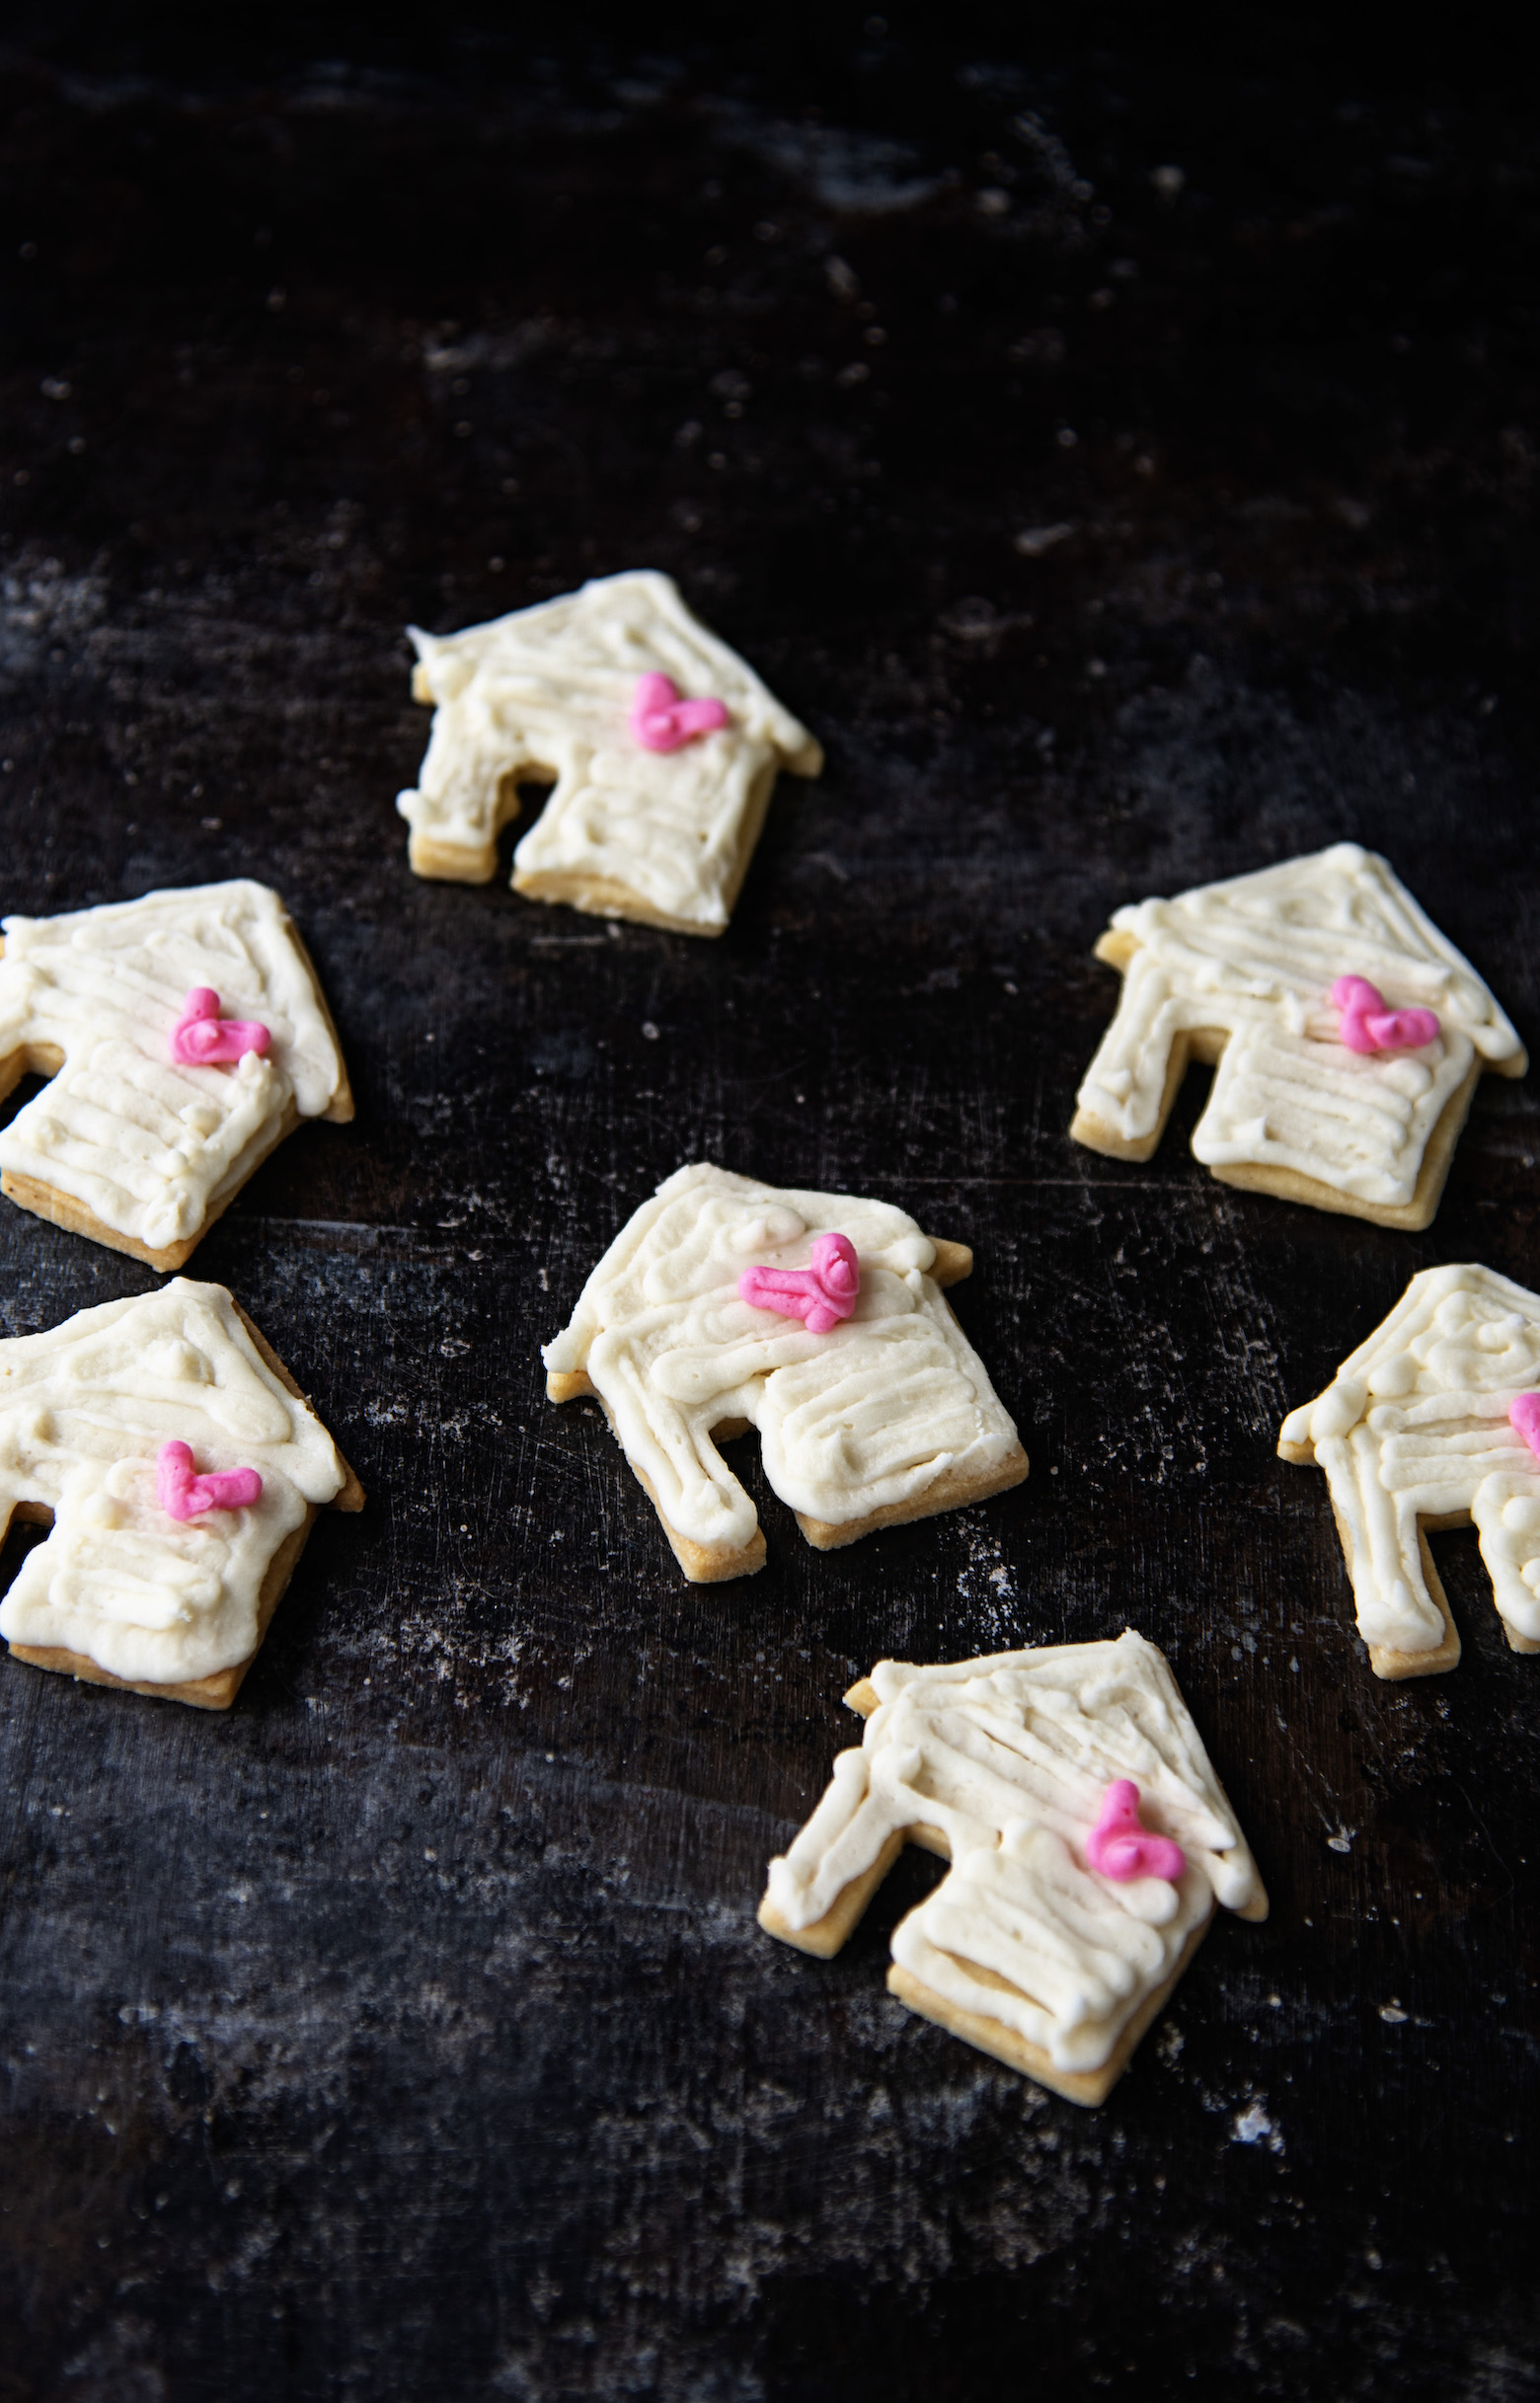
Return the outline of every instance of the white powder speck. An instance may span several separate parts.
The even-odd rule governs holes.
[[[1277,2153],[1283,2150],[1282,2135],[1262,2104],[1254,2101],[1232,2121],[1232,2140],[1245,2145],[1266,2144],[1270,2151]]]

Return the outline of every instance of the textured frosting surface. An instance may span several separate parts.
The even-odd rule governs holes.
[[[256,882],[241,881],[148,894],[138,899],[44,919],[7,918],[0,968],[0,1061],[23,1046],[62,1051],[64,1064],[0,1133],[0,1168],[35,1179],[84,1203],[107,1225],[159,1251],[198,1232],[208,1208],[266,1148],[291,1105],[304,1117],[324,1114],[344,1087],[344,1065],[279,896]],[[225,1016],[262,1021],[272,1039],[267,1055],[248,1054],[235,1066],[182,1064],[171,1057],[171,1038],[191,988],[216,988]]]
[[[307,1404],[290,1394],[261,1359],[224,1287],[178,1278],[159,1290],[88,1309],[46,1332],[0,1342],[0,1527],[18,1503],[43,1504],[55,1513],[52,1531],[28,1556],[0,1606],[0,1634],[14,1644],[72,1650],[130,1682],[174,1683],[204,1676],[249,1659],[258,1642],[257,1603],[272,1554],[312,1505],[326,1504],[340,1493],[346,1478],[333,1440]],[[265,1482],[258,1504],[181,1523],[158,1506],[155,1456],[171,1438],[191,1444],[199,1471],[255,1466]]]
[[[1259,1916],[1266,1903],[1256,1867],[1163,1655],[1130,1629],[1116,1641],[1027,1650],[935,1668],[883,1662],[871,1673],[881,1706],[867,1721],[863,1744],[836,1757],[830,1787],[786,1855],[770,1864],[768,1899],[794,1931],[820,1920],[849,1883],[873,1866],[893,1833],[925,1825],[945,1835],[953,1864],[942,1884],[893,1932],[892,1958],[954,2005],[998,2021],[1048,2054],[1059,2068],[1086,2072],[1106,2064],[1130,2017],[1173,1975],[1186,1944],[1218,1901]],[[1188,1861],[1179,1884],[1150,1876],[1119,1884],[1088,1867],[1085,1847],[1109,1782],[1126,1777],[1137,1783],[1144,1826],[1177,1839]],[[1008,1981],[1011,1993],[975,1974],[980,1969]]]
[[[401,793],[397,807],[416,832],[437,843],[483,851],[495,834],[502,779],[541,770],[557,777],[555,790],[515,852],[514,885],[553,872],[620,885],[667,917],[715,931],[726,925],[748,817],[780,764],[817,765],[817,745],[735,654],[699,624],[665,575],[637,571],[591,581],[574,593],[442,639],[410,629],[436,711],[418,788]],[[628,720],[637,679],[646,673],[667,674],[685,697],[719,697],[731,712],[731,724],[667,754],[648,751],[630,735]]]
[[[1540,1297],[1484,1267],[1464,1263],[1422,1272],[1375,1333],[1345,1361],[1329,1388],[1284,1421],[1279,1443],[1290,1452],[1309,1447],[1326,1476],[1347,1551],[1359,1632],[1368,1644],[1412,1652],[1437,1649],[1445,1634],[1443,1618],[1427,1591],[1421,1559],[1417,1519],[1470,1516],[1477,1527],[1498,1609],[1519,1636],[1540,1641],[1540,1462],[1507,1418],[1514,1397],[1540,1386]]]
[[[1080,1089],[1079,1104],[1127,1142],[1147,1137],[1158,1124],[1173,1042],[1186,1030],[1220,1029],[1229,1035],[1192,1148],[1204,1164],[1290,1168],[1370,1203],[1397,1207],[1413,1199],[1428,1135],[1477,1056],[1492,1064],[1520,1056],[1519,1039],[1484,982],[1421,910],[1385,861],[1353,844],[1343,844],[1248,876],[1120,908],[1112,925],[1139,945],[1126,967],[1118,1008]],[[1433,1044],[1413,1052],[1358,1054],[1342,1045],[1330,987],[1345,974],[1360,975],[1379,988],[1389,1008],[1422,1006],[1437,1013],[1441,1032]]]
[[[982,1473],[1014,1450],[1017,1432],[930,1275],[935,1248],[909,1215],[881,1202],[774,1188],[707,1164],[679,1169],[633,1216],[589,1278],[569,1327],[543,1352],[548,1370],[585,1371],[608,1408],[626,1454],[645,1472],[668,1524],[702,1547],[737,1551],[752,1539],[757,1522],[752,1502],[718,1453],[709,1432],[724,1421],[747,1420],[759,1430],[765,1473],[779,1498],[807,1516],[840,1525],[914,1497],[951,1469]],[[853,1316],[822,1336],[740,1300],[736,1280],[749,1265],[806,1269],[814,1237],[830,1230],[846,1235],[860,1257],[861,1290]]]

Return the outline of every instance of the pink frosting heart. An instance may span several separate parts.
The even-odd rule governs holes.
[[[1540,1457],[1540,1393],[1527,1392],[1517,1396],[1510,1404],[1508,1414],[1509,1422],[1533,1453]]]
[[[192,988],[186,996],[183,1015],[174,1029],[170,1042],[171,1057],[180,1064],[209,1064],[234,1062],[248,1052],[265,1053],[270,1049],[270,1032],[263,1023],[219,1019],[220,995],[212,988]]]
[[[215,1510],[234,1510],[252,1507],[263,1494],[263,1479],[257,1470],[246,1468],[196,1475],[192,1449],[186,1442],[171,1439],[162,1445],[157,1457],[158,1500],[161,1508],[179,1521],[186,1521]]]
[[[1094,1870],[1117,1883],[1152,1877],[1176,1884],[1186,1869],[1186,1853],[1174,1840],[1144,1830],[1139,1818],[1139,1789],[1133,1781],[1120,1778],[1107,1786],[1098,1822],[1086,1840],[1087,1859]]]
[[[738,1296],[753,1307],[803,1319],[808,1333],[824,1334],[852,1315],[860,1289],[859,1262],[853,1246],[843,1234],[832,1232],[817,1237],[812,1246],[808,1271],[784,1271],[765,1266],[750,1267],[739,1276]]]
[[[644,748],[662,753],[670,752],[730,724],[730,714],[723,702],[713,697],[683,699],[671,677],[656,672],[639,676],[634,689],[629,724],[632,736]]]
[[[1340,1041],[1358,1054],[1416,1048],[1429,1045],[1441,1032],[1437,1014],[1423,1007],[1389,1011],[1379,990],[1368,980],[1353,974],[1339,977],[1331,988],[1331,1001],[1340,1013]]]

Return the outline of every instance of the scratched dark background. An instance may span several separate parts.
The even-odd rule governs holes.
[[[1467,1649],[1456,1674],[1397,1689],[1368,1674],[1320,1478],[1274,1460],[1275,1429],[1426,1264],[1470,1258],[1538,1281],[1534,1086],[1484,1086],[1434,1228],[1415,1239],[1222,1190],[1189,1156],[1198,1076],[1157,1160],[1125,1170],[1069,1145],[1072,1097],[1116,990],[1089,949],[1115,905],[1354,835],[1383,850],[1539,1040],[1533,685],[1540,110],[1518,78],[1255,10],[1185,36],[1157,19],[828,8],[607,33],[557,12],[384,18],[13,9],[4,55],[3,907],[40,913],[240,873],[271,882],[295,909],[337,1010],[360,1114],[290,1141],[200,1249],[311,1390],[371,1493],[362,1519],[324,1519],[234,1713],[216,1720],[0,1664],[3,2403],[630,2398],[1248,2394],[1507,2402],[1540,2394],[1534,2233],[1540,1665],[1506,1653],[1470,1536],[1436,1544]],[[911,1857],[837,1963],[808,1962],[755,1930],[762,1877],[855,1731],[838,1695],[871,1663],[1116,1634],[1129,1620],[1167,1648],[1273,1896],[1267,1927],[1221,1924],[1107,2108],[1079,2113],[904,2013],[883,1989],[887,1932],[939,1869]],[[770,1566],[751,1583],[688,1588],[595,1412],[546,1406],[538,1357],[614,1229],[660,1176],[691,1159],[891,1199],[978,1253],[958,1304],[1033,1454],[1031,1482],[1001,1501],[819,1557],[762,1493]],[[411,878],[393,806],[427,733],[409,699],[406,620],[446,631],[630,565],[661,566],[827,744],[822,783],[783,786],[730,935],[711,945]],[[149,1272],[0,1205],[0,1327],[13,1335],[152,1282]]]

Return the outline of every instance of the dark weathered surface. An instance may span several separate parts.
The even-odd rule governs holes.
[[[239,872],[280,888],[312,944],[348,1048],[360,1118],[293,1139],[201,1249],[314,1394],[372,1494],[362,1520],[324,1519],[234,1715],[214,1721],[0,1665],[3,2398],[698,2398],[1247,2393],[1510,2401],[1539,2391],[1533,2244],[1539,1666],[1505,1652],[1470,1537],[1439,1543],[1467,1652],[1453,1677],[1391,1689],[1367,1673],[1320,1479],[1274,1461],[1275,1428],[1425,1264],[1468,1257],[1540,1280],[1533,1086],[1484,1088],[1435,1227],[1413,1239],[1224,1192],[1186,1153],[1196,1089],[1154,1163],[1125,1172],[1067,1143],[1073,1090],[1115,995],[1088,950],[1114,905],[1351,834],[1381,848],[1539,1037],[1532,714],[1536,125],[1507,99],[1270,31],[1265,53],[1174,52],[1138,32],[1082,54],[1013,52],[1006,24],[920,40],[835,17],[736,47],[427,34],[417,46],[272,22],[261,50],[104,9],[7,58],[3,907],[34,913]],[[910,1860],[839,1962],[795,1957],[752,1925],[763,1871],[855,1729],[837,1695],[870,1662],[1116,1632],[1129,1618],[1167,1648],[1265,1866],[1271,1922],[1219,1928],[1107,2110],[1078,2114],[906,2015],[883,1993],[886,1931],[935,1867]],[[770,1502],[766,1574],[729,1589],[687,1589],[596,1414],[545,1406],[537,1356],[603,1243],[656,1178],[690,1157],[889,1197],[979,1254],[960,1309],[1023,1426],[1034,1476],[1001,1502],[821,1558]],[[710,946],[411,879],[392,800],[421,751],[401,625],[452,627],[628,564],[663,566],[827,742],[825,781],[783,789],[731,935]],[[0,1206],[0,1327],[15,1334],[151,1280],[134,1266]],[[1012,537],[1073,527],[1034,558]]]

